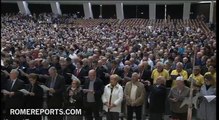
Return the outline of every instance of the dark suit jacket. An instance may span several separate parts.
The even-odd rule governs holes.
[[[26,89],[27,91],[35,93],[35,96],[31,96],[29,95],[25,96],[25,107],[28,108],[36,108],[34,109],[38,108],[42,108],[43,106],[43,96],[44,92],[42,88],[36,83],[32,88],[32,85],[30,84],[26,85]],[[32,91],[30,90],[33,89]]]
[[[64,77],[65,81],[66,84],[69,85],[70,85],[72,81],[71,77],[72,76],[66,73],[69,73],[74,74],[74,71],[70,71],[72,70],[70,69],[67,67],[58,71],[59,74]]]
[[[122,77],[123,73],[123,69],[122,71],[121,69],[117,67],[113,73],[113,74],[117,74],[118,76]],[[111,72],[112,68],[110,69],[109,70],[109,74],[111,74]]]
[[[4,89],[10,92],[14,92],[15,94],[15,95],[11,97],[7,96],[6,95],[5,107],[6,109],[15,108],[22,108],[24,103],[24,96],[22,92],[18,91],[19,90],[24,89],[24,82],[21,80],[19,79],[18,78],[14,84],[12,89],[10,89],[11,87],[11,82],[9,79],[6,83],[3,89]]]
[[[49,108],[60,108],[62,106],[63,98],[63,93],[65,89],[65,81],[63,76],[59,75],[58,75],[56,79],[56,81],[53,89],[55,90],[55,94],[54,92],[52,96],[48,94],[48,103],[47,103]],[[47,80],[46,85],[48,87],[50,87],[51,82],[51,78],[50,76]]]
[[[95,101],[96,103],[100,103],[101,101],[101,97],[103,93],[104,89],[104,84],[103,86],[102,80],[101,80],[98,78],[97,78],[94,83],[94,90],[95,94],[94,92]],[[90,80],[88,78],[85,82],[84,87],[83,85],[83,89],[89,89]],[[84,93],[84,102],[87,102],[87,93]]]
[[[151,86],[150,87],[150,92],[149,99],[150,97],[149,109],[151,113],[163,113],[165,112],[165,108],[166,92],[166,87],[163,85],[161,85],[158,87],[155,85]],[[158,106],[160,107],[157,107]]]
[[[133,73],[131,69],[130,69],[127,75],[126,76],[124,72],[123,71],[122,80],[118,82],[120,83],[120,84],[124,86],[125,86],[126,83],[131,80],[132,74]]]
[[[88,74],[88,73],[91,68],[87,65],[82,68],[86,71],[86,74]]]
[[[148,69],[144,69],[143,73],[140,77],[140,79],[145,80],[143,81],[148,80],[152,83],[153,82],[151,78],[151,76],[152,72]],[[140,73],[139,70],[138,73]]]
[[[105,77],[105,73],[109,72],[102,66],[101,67],[97,67],[96,70],[96,74],[98,79],[99,77],[103,82],[104,85],[107,85],[109,82],[107,78]]]
[[[151,76],[152,72],[148,69],[144,69],[143,73],[140,77],[140,79],[142,79],[144,81],[148,80],[148,82],[149,80],[152,85],[153,83],[153,79],[152,81]],[[147,90],[149,93],[150,90],[148,85],[147,84],[143,84],[145,85],[146,92]],[[139,70],[138,73],[140,73]]]
[[[85,76],[88,76],[88,74],[84,68],[82,68],[77,76],[77,69],[75,69],[74,74],[81,82],[81,85],[83,85],[85,81]]]
[[[83,108],[83,91],[79,88],[76,93],[77,94],[72,95],[74,96],[69,96],[69,91],[70,93],[71,86],[69,86],[66,91],[64,97],[65,97],[64,102],[64,108],[67,108],[65,109],[70,108]],[[76,101],[72,103],[71,103],[69,99],[70,99],[70,97]]]

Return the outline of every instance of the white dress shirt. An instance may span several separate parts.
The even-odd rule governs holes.
[[[132,83],[131,91],[130,95],[130,99],[134,101],[136,98],[137,86],[136,85]]]

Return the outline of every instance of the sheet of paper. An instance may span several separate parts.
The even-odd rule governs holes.
[[[19,91],[25,94],[29,94],[30,92],[25,89],[23,89],[19,90]]]
[[[71,79],[74,80],[79,80],[76,76],[72,74],[72,75]]]
[[[51,88],[48,88],[48,87],[44,85],[40,85],[41,88],[43,88],[43,90],[47,91]]]
[[[9,94],[10,92],[4,89],[0,91],[4,94]]]
[[[214,95],[209,95],[207,96],[203,96],[208,100],[206,101],[210,102],[217,97]]]

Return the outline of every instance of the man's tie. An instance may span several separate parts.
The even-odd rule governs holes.
[[[33,92],[34,86],[32,84],[29,89],[29,92]]]
[[[109,105],[111,105],[111,101],[112,97],[113,87],[111,85],[111,90],[109,102]],[[110,109],[108,107],[108,112],[110,112]]]
[[[50,88],[54,88],[55,80],[55,78],[52,78],[50,85]]]
[[[111,71],[111,75],[114,73],[115,69],[114,67]]]
[[[14,82],[16,81],[12,80],[11,81],[11,85],[10,89],[11,91],[14,85]]]
[[[77,69],[77,71],[76,75],[78,76],[80,71],[80,69]]]

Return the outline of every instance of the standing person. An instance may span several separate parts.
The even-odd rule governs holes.
[[[163,114],[165,112],[165,108],[166,94],[166,89],[165,82],[166,80],[164,76],[161,76],[157,78],[156,83],[152,86],[150,87],[149,102],[149,107],[150,115],[149,120],[162,120]],[[158,106],[160,107],[157,107]]]
[[[25,98],[25,108],[30,109],[39,109],[43,108],[43,90],[39,85],[37,80],[38,76],[36,74],[32,73],[30,74],[29,74],[28,78],[30,82],[31,83],[27,85],[26,90],[30,92]],[[30,120],[39,120],[41,119],[41,115],[34,115],[32,116],[28,116],[26,117]]]
[[[49,109],[60,109],[62,108],[63,98],[63,94],[65,87],[65,82],[64,77],[60,75],[57,73],[57,69],[55,67],[51,67],[49,70],[49,72],[50,78],[49,76],[46,82],[46,86],[50,88],[48,92],[47,99],[48,100],[47,103]],[[49,120],[62,120],[62,116],[56,115],[58,116],[52,115],[50,117],[49,115]]]
[[[153,78],[153,83],[156,83],[157,78],[161,76],[162,76],[167,80],[171,79],[170,78],[169,73],[165,68],[164,70],[164,66],[163,63],[159,62],[156,64],[156,69],[153,70],[151,76],[152,80]]]
[[[105,86],[103,95],[102,96],[102,101],[104,105],[103,108],[107,113],[106,114],[107,120],[119,120],[119,113],[121,113],[121,105],[123,98],[123,89],[121,85],[119,85],[118,80],[119,80],[119,76],[115,74],[114,74],[110,76],[110,82],[109,84]]]
[[[3,92],[3,94],[6,99],[5,103],[6,115],[6,119],[11,120],[22,120],[23,116],[13,116],[9,115],[10,109],[19,109],[23,108],[24,102],[24,100],[23,93],[18,90],[24,89],[24,82],[22,80],[18,79],[19,71],[18,73],[17,69],[12,69],[9,75],[10,78],[6,83],[2,90],[6,90],[8,91],[7,93]]]
[[[171,80],[173,80],[172,84],[172,88],[175,87],[176,83],[176,81],[175,81],[178,76],[182,76],[183,78],[183,80],[186,80],[183,82],[187,83],[185,81],[188,79],[188,75],[187,71],[183,70],[183,63],[181,62],[177,62],[176,65],[176,69],[171,72],[170,77],[171,75]]]
[[[93,118],[92,114],[94,114],[95,120],[100,120],[102,119],[99,114],[99,111],[101,103],[101,98],[103,91],[103,86],[104,88],[102,81],[98,78],[96,76],[96,71],[93,69],[89,71],[88,75],[88,79],[85,83],[83,87],[84,96],[85,116],[86,120],[93,120]]]
[[[132,120],[133,118],[133,113],[134,111],[136,115],[136,119],[138,120],[141,120],[142,118],[142,107],[145,101],[144,102],[145,98],[145,95],[146,91],[145,93],[144,83],[143,85],[140,81],[139,83],[139,74],[135,72],[132,75],[131,81],[127,82],[126,86],[125,87],[124,93],[126,101],[127,109],[127,120]]]
[[[71,85],[68,87],[65,95],[64,106],[65,109],[78,109],[83,108],[83,92],[81,88],[80,87],[80,80],[73,80]],[[71,115],[67,116],[67,120],[83,120],[83,116],[69,116]]]
[[[200,92],[201,94],[200,101],[200,105],[197,111],[197,117],[201,120],[216,120],[216,98],[209,102],[208,102],[206,98],[203,97],[206,96],[216,95],[216,88],[214,78],[211,74],[206,74],[204,77],[205,81],[201,88]]]
[[[202,74],[201,76],[200,70],[201,72],[200,66],[194,66],[194,71],[189,77],[190,79],[190,77],[194,79],[196,81],[193,83],[195,87],[196,86],[199,90],[200,88],[204,83],[204,78]]]
[[[74,75],[81,81],[81,85],[84,85],[85,80],[85,76],[87,76],[88,75],[86,71],[83,66],[83,62],[81,61],[80,61],[76,63],[76,68],[74,72]]]
[[[182,103],[184,99],[184,98],[189,97],[189,94],[190,88],[186,87],[184,83],[184,80],[182,76],[180,76],[176,78],[176,86],[171,89],[169,94],[168,97],[168,98],[170,102],[170,109],[172,114],[172,118],[175,119],[183,120],[187,120],[187,116],[188,106],[183,106],[181,109],[180,106]]]

